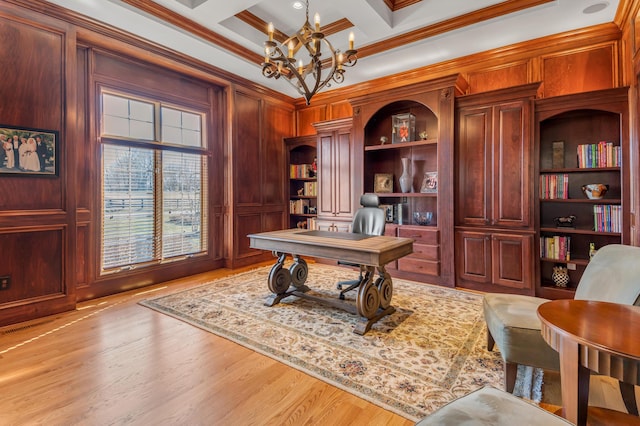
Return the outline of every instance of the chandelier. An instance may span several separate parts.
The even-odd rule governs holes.
[[[306,0],[306,21],[299,31],[279,44],[274,39],[274,28],[271,22],[268,26],[268,39],[265,43],[265,56],[262,65],[262,73],[264,77],[279,79],[282,75],[305,99],[308,106],[314,94],[325,87],[330,87],[332,82],[340,84],[344,81],[344,68],[354,66],[357,61],[357,52],[354,48],[354,35],[350,32],[349,39],[349,49],[343,53],[339,49],[335,49],[320,30],[320,16],[316,13],[314,17],[314,28],[309,24],[309,1]],[[322,51],[323,46],[328,49],[326,59],[322,60]],[[308,63],[303,61],[306,52],[309,56]]]

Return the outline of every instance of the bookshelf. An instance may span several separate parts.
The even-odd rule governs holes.
[[[288,156],[288,166],[287,193],[289,197],[288,222],[289,228],[296,228],[315,229],[315,222],[317,215],[317,165],[316,138],[314,134],[313,136],[285,138]]]
[[[628,207],[629,193],[624,164],[628,156],[627,89],[621,88],[540,100],[536,102],[536,134],[539,152],[538,179],[537,183],[539,279],[535,295],[548,298],[571,298],[590,259],[592,245],[597,249],[605,245],[619,243],[628,243]],[[558,265],[565,266],[568,270],[570,280],[567,288],[557,287],[552,280],[553,267]],[[609,188],[600,199],[590,199],[582,188],[590,184],[605,184]]]

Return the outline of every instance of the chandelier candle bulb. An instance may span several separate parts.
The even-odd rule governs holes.
[[[299,60],[298,67],[298,71],[300,75],[302,75],[303,69],[303,64],[302,60]]]
[[[340,70],[342,69],[342,65],[344,58],[343,54],[341,52],[338,57],[338,69]]]
[[[274,30],[274,26],[272,22],[271,21],[268,25],[268,39],[269,41],[273,41]]]
[[[290,41],[288,45],[288,56],[289,58],[293,58],[293,52],[294,48],[293,41]]]
[[[354,48],[354,33],[352,32],[350,32],[349,37],[349,50],[353,50]]]
[[[318,13],[315,13],[314,17],[315,29],[318,33],[320,30],[320,17]]]

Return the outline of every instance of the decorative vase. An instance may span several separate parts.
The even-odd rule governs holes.
[[[399,179],[400,187],[402,192],[405,193],[411,192],[412,188],[412,183],[413,179],[409,172],[409,158],[401,158],[402,166],[402,173]]]
[[[566,288],[569,283],[569,278],[568,269],[563,266],[553,266],[552,280],[557,287]]]

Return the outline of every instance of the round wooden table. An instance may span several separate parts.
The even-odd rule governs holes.
[[[546,342],[560,354],[561,385],[563,408],[563,416],[569,421],[578,425],[586,425],[587,419],[590,371],[609,376],[632,385],[640,384],[640,307],[612,303],[580,300],[556,300],[539,305],[538,315],[542,322],[541,333]]]

